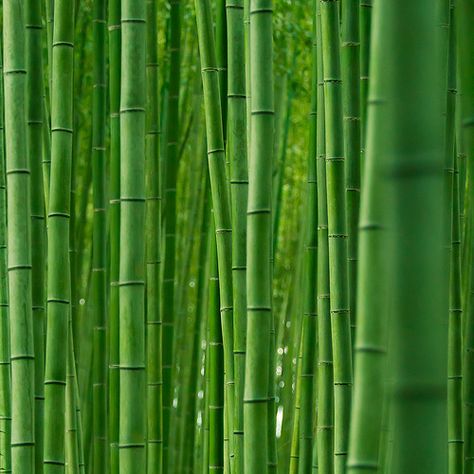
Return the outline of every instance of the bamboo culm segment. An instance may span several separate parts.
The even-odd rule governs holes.
[[[386,387],[385,372],[387,365],[386,359],[387,331],[390,299],[388,278],[390,262],[386,254],[388,243],[388,226],[386,210],[390,204],[387,185],[384,181],[384,173],[387,166],[385,148],[387,105],[386,83],[384,60],[386,44],[383,35],[385,19],[380,17],[381,10],[378,2],[374,8],[374,19],[372,58],[370,77],[368,115],[364,177],[359,230],[359,261],[357,323],[357,334],[354,351],[355,357],[355,380],[353,406],[350,430],[350,445],[347,469],[349,473],[360,474],[365,473],[369,467],[378,468],[382,450],[380,439],[384,411]]]
[[[105,472],[107,464],[106,450],[107,446],[107,417],[106,374],[107,368],[106,345],[106,304],[107,296],[106,285],[107,243],[106,212],[107,208],[106,197],[106,159],[105,136],[106,114],[106,62],[105,58],[106,34],[106,0],[94,0],[93,7],[93,41],[94,47],[93,82],[92,139],[92,158],[93,208],[94,208],[93,223],[92,273],[91,277],[92,295],[92,305],[94,322],[93,339],[93,464],[94,472]]]
[[[160,271],[161,267],[160,254],[161,218],[160,170],[159,161],[159,115],[158,92],[158,62],[157,39],[157,6],[155,0],[147,0],[147,116],[146,137],[146,256],[147,294],[146,305],[147,389],[147,474],[161,474],[163,461],[162,402],[162,326],[160,306]]]
[[[31,175],[31,220],[32,298],[35,364],[35,468],[38,473],[42,473],[43,457],[44,365],[45,307],[45,281],[46,233],[42,164],[43,158],[43,91],[44,93],[42,54],[42,27],[41,2],[30,0],[26,3],[25,15],[26,19],[26,51],[27,73],[27,132],[28,152]]]
[[[45,474],[63,473],[65,461],[65,409],[68,329],[71,292],[69,246],[71,170],[72,164],[73,118],[73,75],[74,3],[70,0],[59,0],[54,3],[54,27],[52,52],[53,64],[52,73],[51,128],[52,132],[51,153],[50,198],[48,209],[48,281],[47,285],[48,317],[46,347],[45,384],[44,469]],[[65,357],[57,357],[65,349]]]
[[[233,430],[234,474],[243,474],[244,464],[244,452],[243,441],[244,437],[243,410],[246,340],[246,221],[248,182],[247,147],[247,138],[246,134],[247,126],[246,101],[244,29],[243,16],[243,2],[239,0],[227,0],[226,4],[227,14],[227,22],[228,104],[228,122],[227,127],[228,145],[227,152],[230,163],[230,176],[233,238],[232,243],[232,268],[234,319],[233,323],[234,335],[233,352],[234,350],[235,392]]]
[[[121,8],[122,39],[121,58],[120,135],[120,268],[119,273],[120,325],[119,330],[120,394],[119,457],[119,474],[127,474],[131,472],[146,472],[146,420],[145,416],[146,402],[145,341],[145,151],[146,56],[146,0],[123,0]]]
[[[274,122],[273,81],[272,16],[273,4],[272,0],[250,0],[250,87],[252,92],[251,103],[251,136],[249,162],[249,187],[247,217],[247,352],[245,374],[244,413],[244,449],[245,471],[268,473],[268,447],[270,442],[268,429],[269,377],[272,318],[272,299],[271,292],[272,224],[271,207],[272,203],[273,133]],[[257,444],[261,449],[255,450]]]
[[[118,285],[119,277],[120,244],[120,108],[121,54],[121,0],[109,0],[108,10],[109,36],[109,97],[110,119],[110,177],[109,186],[110,204],[109,208],[110,228],[109,234],[110,246],[110,267],[109,272],[110,286],[109,295],[108,334],[109,347],[108,351],[109,365],[108,384],[109,388],[108,407],[109,412],[108,425],[110,474],[118,474],[119,464],[118,442],[119,430],[119,289]]]
[[[10,341],[9,328],[8,305],[7,233],[6,222],[7,213],[5,161],[4,120],[3,55],[0,53],[0,385],[3,389],[0,392],[0,469],[7,471],[11,471],[11,389],[10,366]],[[1,47],[4,39],[0,37],[0,51],[4,51]]]
[[[331,325],[334,368],[334,398],[335,420],[334,450],[335,458],[335,474],[343,474],[345,469],[348,447],[348,428],[350,421],[350,415],[352,392],[352,366],[347,256],[346,204],[344,183],[345,169],[343,125],[342,91],[339,49],[339,6],[337,1],[329,0],[321,0],[321,20],[325,115],[326,147],[326,167],[328,218],[330,297]]]
[[[212,201],[215,219],[217,254],[219,281],[220,307],[224,353],[224,366],[227,390],[225,398],[227,405],[225,410],[232,416],[234,395],[233,322],[232,259],[232,235],[230,206],[225,165],[225,156],[220,97],[217,66],[210,5],[209,0],[200,1],[196,0],[195,5],[201,65],[207,138],[208,161]],[[229,415],[227,422],[230,432],[232,432],[232,419]]]

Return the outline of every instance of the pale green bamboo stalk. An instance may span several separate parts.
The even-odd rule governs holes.
[[[146,62],[146,0],[122,0],[121,13],[122,35],[121,68],[120,127],[120,168],[120,249],[119,294],[120,340],[119,344],[120,364],[120,415],[119,438],[119,474],[128,474],[132,472],[146,473],[146,391],[145,352],[145,224],[145,150]]]
[[[146,220],[147,304],[146,330],[147,350],[147,474],[161,474],[163,466],[162,399],[162,370],[161,366],[162,348],[162,326],[160,306],[160,274],[161,264],[160,260],[161,216],[161,207],[159,153],[159,115],[158,92],[157,4],[155,0],[147,0],[147,118],[146,143],[147,147],[146,166],[147,171],[146,188],[147,207],[146,212]]]
[[[5,138],[7,191],[7,224],[8,270],[11,366],[11,411],[12,415],[11,432],[11,463],[13,472],[34,472],[35,429],[34,422],[34,344],[32,310],[30,226],[30,173],[27,150],[27,138],[25,104],[26,96],[25,27],[23,15],[23,3],[17,0],[8,0],[3,2],[4,88]]]
[[[334,392],[335,422],[334,452],[335,456],[335,474],[344,474],[347,457],[352,391],[352,366],[350,320],[350,303],[348,283],[346,205],[344,181],[345,164],[344,151],[342,95],[341,72],[339,50],[339,1],[321,0],[322,52],[324,76],[326,146],[326,156],[329,254],[330,298],[331,323],[334,366]]]

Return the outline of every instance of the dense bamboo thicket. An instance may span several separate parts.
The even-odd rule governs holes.
[[[0,15],[0,474],[474,474],[474,2],[463,0],[3,0]]]

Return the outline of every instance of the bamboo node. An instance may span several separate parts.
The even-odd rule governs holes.
[[[141,448],[145,448],[145,443],[119,443],[118,446],[119,449],[124,449]]]
[[[263,14],[267,13],[271,14],[273,13],[273,9],[269,7],[265,7],[267,8],[258,8],[250,10],[250,12],[248,12],[252,15],[255,14]]]
[[[65,41],[56,41],[52,43],[52,47],[54,48],[55,47],[64,46],[70,48],[74,48],[74,43]]]
[[[73,134],[73,130],[72,128],[62,127],[52,127],[51,130],[51,132],[62,132],[66,133]]]
[[[145,365],[131,365],[119,364],[118,366],[120,370],[125,370],[136,371],[143,370],[145,369]]]
[[[27,74],[27,71],[24,69],[14,69],[8,70],[4,69],[4,75],[19,74]]]
[[[66,381],[62,380],[46,379],[44,381],[44,385],[53,385],[66,386]]]
[[[118,282],[118,286],[120,287],[127,286],[144,286],[145,284],[146,283],[142,280],[123,280]]]
[[[262,109],[260,110],[252,110],[251,113],[252,116],[257,115],[274,115],[274,110],[266,109],[268,110]]]
[[[17,265],[12,265],[8,266],[8,271],[21,270],[28,270],[32,269],[32,265],[30,264],[19,264]]]
[[[16,355],[11,355],[10,359],[11,361],[22,360],[35,360],[35,356],[30,354],[20,354]]]
[[[121,23],[136,23],[145,24],[146,22],[146,20],[142,18],[121,18]]]
[[[26,168],[10,168],[12,169],[8,169],[6,172],[7,175],[14,174],[25,174],[29,175],[30,174],[30,170]]]

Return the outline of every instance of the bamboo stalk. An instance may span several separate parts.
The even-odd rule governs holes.
[[[120,169],[120,232],[119,309],[120,325],[119,329],[120,381],[119,470],[121,474],[132,472],[146,472],[146,392],[145,353],[145,216],[145,148],[146,62],[146,12],[146,0],[123,0],[121,10],[122,38],[121,67],[120,126]]]

